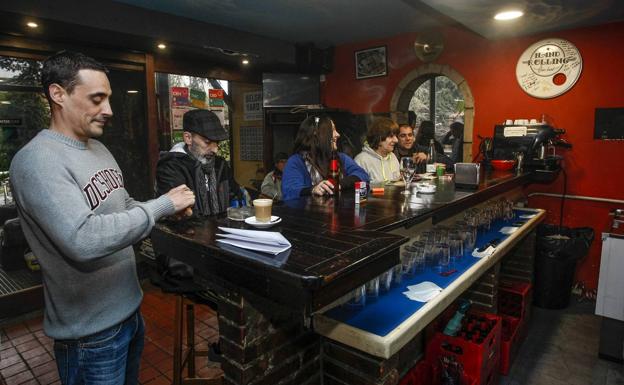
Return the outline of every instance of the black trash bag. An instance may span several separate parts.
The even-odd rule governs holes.
[[[591,245],[594,238],[594,233],[593,228],[587,227],[574,228],[562,227],[545,224],[539,226],[537,231],[538,241],[538,252],[551,258],[564,259],[570,258],[579,259],[583,258],[587,253]]]
[[[550,309],[565,309],[569,304],[577,263],[581,259],[586,256],[594,238],[594,230],[588,227],[575,228],[561,227],[553,225],[539,225],[537,232],[535,271],[534,304],[539,307]]]

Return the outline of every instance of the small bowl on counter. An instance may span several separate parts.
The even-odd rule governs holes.
[[[516,163],[516,160],[491,160],[490,162],[494,170],[501,171],[505,171],[513,169]]]

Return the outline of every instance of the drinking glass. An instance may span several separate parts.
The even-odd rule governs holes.
[[[510,220],[514,219],[515,215],[513,209],[513,202],[508,200],[506,200],[505,202],[504,200],[503,213],[504,211],[503,218],[506,220]]]
[[[467,225],[465,229],[464,230],[464,249],[471,251],[474,249],[476,242],[477,232],[476,227],[468,225]]]
[[[413,269],[414,274],[419,274],[424,272],[426,263],[425,262],[425,250],[426,244],[420,241],[416,241],[411,244],[414,249],[414,254],[415,254],[414,258]]]
[[[380,277],[378,276],[366,283],[366,296],[367,296],[369,300],[375,300],[377,299],[379,295],[380,281]]]
[[[424,251],[423,253],[426,267],[431,267],[433,268],[437,266],[438,262],[437,256],[434,249],[435,243],[433,242],[427,242],[424,247]]]
[[[491,218],[491,214],[489,209],[485,208],[484,208],[479,212],[478,217],[478,226],[479,230],[485,233],[490,230]]]
[[[397,264],[392,268],[393,272],[392,282],[392,286],[400,286],[402,282],[403,276],[403,265],[401,264]]]
[[[392,268],[387,271],[381,274],[380,277],[380,292],[388,292],[391,288],[393,280],[393,274],[394,268]]]
[[[425,242],[425,243],[429,241],[430,240],[434,240],[435,238],[434,232],[432,230],[428,230],[418,233],[416,236],[417,241]]]
[[[400,163],[400,171],[403,179],[405,183],[405,189],[401,194],[407,195],[410,194],[410,188],[411,182],[415,172],[415,165],[413,159],[410,157],[402,157]]]
[[[434,227],[435,241],[435,242],[440,243],[446,243],[448,240],[449,231],[449,227],[440,225]]]
[[[410,277],[414,275],[414,262],[416,258],[417,248],[412,245],[409,245],[404,248],[401,258],[402,265],[403,267],[402,272],[406,277]]]
[[[433,252],[436,260],[437,260],[437,264],[436,269],[440,272],[446,271],[449,265],[450,261],[450,249],[448,243],[436,243],[433,248]]]
[[[366,285],[361,285],[352,291],[351,295],[351,299],[347,303],[347,307],[354,309],[359,309],[364,307],[366,303]]]
[[[454,233],[449,236],[449,246],[450,260],[454,263],[460,260],[463,256],[464,250],[463,246],[464,242],[459,233]]]

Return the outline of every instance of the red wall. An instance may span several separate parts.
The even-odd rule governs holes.
[[[555,126],[566,129],[565,138],[575,147],[565,154],[564,166],[568,176],[568,194],[617,199],[624,200],[624,172],[621,165],[624,155],[624,141],[601,141],[593,139],[594,111],[596,107],[624,107],[624,23],[614,23],[596,27],[578,29],[498,41],[489,41],[463,29],[449,28],[443,31],[445,46],[444,51],[434,63],[450,65],[466,80],[475,101],[474,135],[492,136],[494,125],[507,119],[538,118],[544,113],[552,117]],[[327,75],[323,98],[328,107],[344,108],[356,113],[389,112],[390,100],[398,84],[408,73],[422,64],[416,57],[412,48],[417,34],[405,34],[390,38],[340,46],[335,51],[334,73]],[[515,79],[515,69],[518,58],[526,48],[538,40],[552,37],[565,38],[577,46],[583,59],[583,69],[577,84],[566,93],[555,98],[543,100],[531,97],[520,88]],[[597,236],[588,258],[581,262],[576,277],[591,288],[597,287],[600,255],[600,234],[608,224],[608,212],[618,205],[574,200],[565,200],[564,224],[568,226],[589,226],[594,228]],[[354,70],[354,51],[386,44],[388,55],[388,76],[356,81]],[[550,197],[532,197],[530,201],[531,206],[549,209],[548,221],[556,224],[559,220],[559,199]],[[532,185],[526,192],[562,192],[562,176],[550,185]],[[473,153],[477,153],[478,140],[474,140]]]

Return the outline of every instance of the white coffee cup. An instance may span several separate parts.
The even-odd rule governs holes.
[[[531,119],[530,124],[535,124],[536,126],[537,122],[537,119]]]
[[[508,118],[505,122],[505,125],[511,125],[513,124],[513,120],[509,119]]]
[[[255,217],[258,222],[269,222],[271,219],[271,212],[273,200],[271,199],[253,199],[253,204],[255,211]]]

